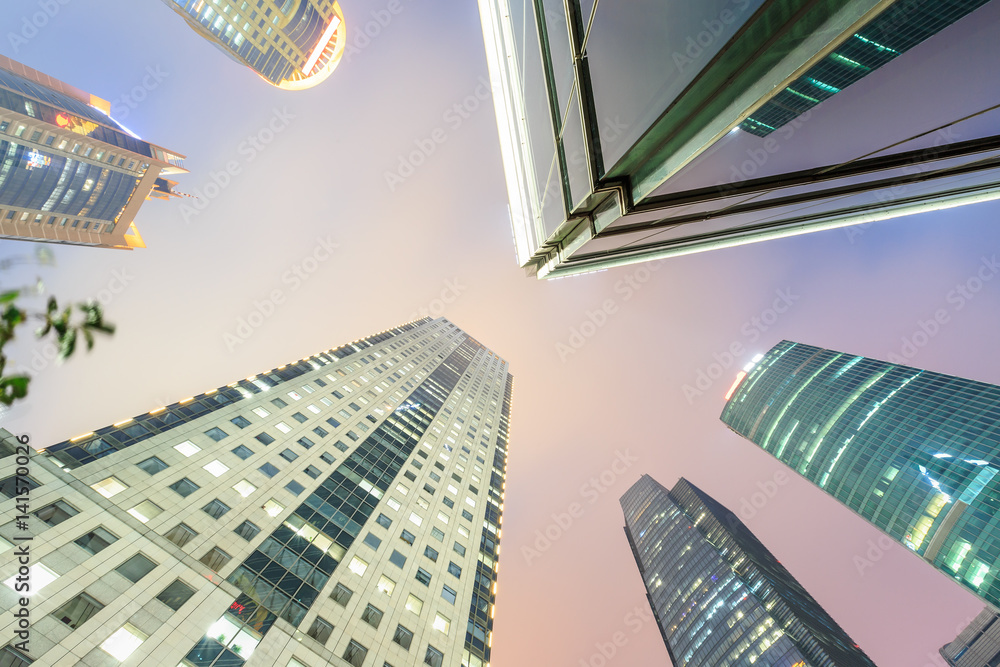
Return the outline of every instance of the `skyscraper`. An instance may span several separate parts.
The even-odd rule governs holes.
[[[757,664],[773,667],[875,667],[866,655],[734,514],[682,477],[670,492],[645,474],[620,498],[626,521],[625,531],[647,590],[648,599],[674,665],[716,667]]]
[[[738,377],[720,417],[731,430],[756,444],[972,592],[994,605],[1000,601],[1000,476],[1000,390],[998,386],[783,340]]]
[[[1000,137],[973,128],[960,119],[983,109],[948,106],[944,123],[933,98],[924,94],[918,109],[867,108],[862,122],[875,132],[856,132],[857,118],[827,117],[840,123],[823,125],[823,109],[804,120],[798,117],[832,96],[851,96],[861,109],[871,102],[841,90],[864,77],[893,77],[877,70],[987,3],[983,0],[933,0],[825,2],[802,0],[714,0],[696,3],[644,2],[639,6],[571,0],[561,4],[479,0],[518,262],[530,275],[549,278],[904,215],[913,212],[1000,197],[996,157],[980,162],[978,153],[1000,149]],[[947,126],[961,135],[962,142],[943,140],[937,132]],[[804,151],[787,144],[795,134],[808,140]],[[942,97],[952,106],[960,94]]]
[[[22,514],[22,519],[0,527],[5,550],[30,535],[31,632],[28,646],[8,645],[3,664],[23,665],[8,656],[86,664],[112,664],[107,655],[138,665],[236,666],[415,665],[483,667],[489,662],[505,472],[512,380],[507,363],[447,320],[424,318],[250,377],[46,448],[26,463],[11,455],[0,460],[4,515]],[[13,556],[0,563],[0,603],[16,610],[17,561]],[[10,615],[1,628],[10,637]]]
[[[173,183],[163,176],[184,172],[183,157],[141,139],[110,117],[110,103],[0,55],[0,238],[17,239],[125,249],[145,247],[133,221],[145,199],[174,197]]]
[[[263,0],[226,3],[214,3],[203,0],[162,0],[184,18],[197,33],[214,44],[234,60],[249,67],[268,83],[285,90],[300,90],[312,87],[326,79],[338,65],[346,47],[346,40],[343,14],[337,0]]]
[[[940,652],[950,666],[955,667],[995,667],[1000,664],[1000,614],[987,607],[958,635],[954,641],[943,647]]]

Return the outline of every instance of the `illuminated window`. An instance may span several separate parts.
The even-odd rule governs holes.
[[[409,519],[412,523],[419,527],[422,523],[422,517],[421,517],[415,513],[411,512]]]
[[[359,576],[363,576],[365,574],[368,564],[367,562],[355,556],[352,560],[349,565],[349,570]]]
[[[290,391],[289,393],[288,391],[288,396],[295,400],[299,400],[302,398],[301,395],[294,391]]]
[[[260,417],[266,417],[270,414],[265,408],[261,407],[257,407],[253,409],[254,413]]]
[[[971,564],[965,577],[966,581],[974,587],[979,588],[989,573],[990,569],[984,562],[978,559],[973,559],[973,563]]]
[[[128,510],[128,513],[143,523],[147,523],[148,521],[162,513],[164,510],[150,501],[146,500],[136,506]]]
[[[384,575],[382,575],[379,580],[377,587],[379,591],[387,595],[391,596],[395,586],[395,581]]]
[[[113,634],[101,644],[100,648],[115,658],[120,661],[124,661],[147,639],[147,635],[130,624],[126,623],[125,625]]]
[[[275,517],[283,511],[284,507],[272,498],[263,505],[263,508],[268,515],[272,517]]]
[[[257,488],[248,481],[244,479],[232,487],[239,493],[241,497],[245,498],[252,494]]]
[[[200,451],[200,448],[195,445],[190,441],[185,441],[174,446],[174,450],[175,449],[186,457],[189,457],[196,453]]]
[[[28,576],[23,576],[16,574],[3,582],[6,585],[23,596],[29,597],[42,589],[50,583],[59,577],[53,570],[41,563],[37,563],[30,566]],[[26,582],[31,586],[28,590],[24,588]],[[19,576],[21,580],[18,581]]]
[[[220,460],[214,460],[203,467],[203,468],[217,478],[229,470],[228,466],[224,465]]]
[[[450,628],[450,619],[438,613],[433,624],[433,628],[438,631],[444,633],[442,634],[448,635]]]
[[[284,422],[278,422],[275,426],[281,433],[285,434],[290,433],[291,427]]]
[[[405,608],[409,611],[419,616],[422,610],[423,601],[410,593],[405,604]]]
[[[92,488],[106,498],[110,498],[129,487],[113,476],[91,485]]]

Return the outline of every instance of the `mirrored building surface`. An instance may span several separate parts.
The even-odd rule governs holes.
[[[1000,434],[1000,387],[990,384],[783,340],[738,377],[720,418],[734,432],[762,448],[973,593],[994,605],[1000,602]]]
[[[977,53],[991,44],[1000,13],[983,0],[812,1],[802,0],[713,0],[691,3],[639,0],[629,3],[479,0],[518,262],[531,276],[556,277],[998,198],[997,94],[981,90],[989,71]],[[962,68],[965,77],[948,74]]]
[[[689,667],[724,667],[762,665],[773,667],[875,667],[866,655],[734,514],[682,477],[670,491],[645,474],[620,498],[626,521],[625,530],[647,592],[647,597],[674,665]]]

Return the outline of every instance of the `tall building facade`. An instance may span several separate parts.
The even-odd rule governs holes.
[[[202,0],[162,0],[184,18],[190,27],[236,61],[250,68],[271,85],[287,90],[299,90],[312,87],[326,79],[339,64],[347,44],[343,15],[337,0],[252,0],[225,2]]]
[[[940,650],[941,655],[951,667],[997,667],[1000,663],[1000,614],[987,607],[950,643]]]
[[[110,103],[0,55],[0,238],[126,249],[145,246],[133,222],[144,201],[149,198],[166,199],[175,195],[167,175],[185,173],[182,156],[142,140],[110,117]]]
[[[763,449],[990,604],[1000,603],[1000,432],[1000,390],[998,386],[783,340],[738,378],[720,417],[730,429]]]
[[[759,664],[771,667],[875,667],[866,655],[734,514],[682,477],[670,491],[645,474],[620,498],[626,521],[625,531],[647,590],[647,596],[673,664],[686,667],[729,667]]]
[[[550,278],[904,215],[908,213],[1000,197],[996,163],[981,164],[977,154],[1000,147],[1000,136],[985,137],[962,125],[962,142],[933,143],[934,151],[911,135],[936,129],[931,112],[910,128],[896,123],[844,155],[840,146],[818,151],[817,134],[799,159],[786,159],[795,148],[781,147],[791,135],[834,131],[814,121],[773,138],[768,135],[987,3],[983,0],[828,0],[712,0],[693,4],[643,0],[637,5],[604,4],[586,0],[546,3],[479,0],[518,262],[531,275]],[[891,111],[872,108],[863,122],[869,127]],[[697,164],[712,153],[723,166]],[[920,115],[924,109],[908,108],[906,115]],[[728,169],[741,169],[731,181]],[[849,124],[835,132],[853,132]]]
[[[10,550],[29,543],[30,643],[20,644],[16,617],[7,614],[0,625],[4,665],[48,664],[318,667],[322,665],[480,667],[489,665],[503,503],[512,381],[506,362],[447,320],[424,318],[200,394],[44,449],[27,461],[11,455],[0,460],[4,517],[22,516],[0,527],[1,546],[9,556],[0,565],[0,602],[16,611],[18,565]]]

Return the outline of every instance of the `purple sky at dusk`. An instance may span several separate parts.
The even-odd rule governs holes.
[[[136,222],[148,248],[132,252],[53,246],[57,266],[9,270],[5,287],[40,277],[62,301],[102,298],[118,333],[60,367],[44,361],[44,349],[25,332],[13,352],[14,363],[36,364],[30,398],[1,425],[45,446],[427,314],[446,317],[509,361],[515,381],[492,667],[649,667],[671,664],[654,623],[633,621],[636,609],[649,619],[642,583],[624,535],[618,498],[644,472],[669,488],[683,475],[737,513],[783,466],[719,422],[725,392],[749,357],[787,339],[883,359],[912,352],[912,366],[1000,384],[1000,268],[971,298],[948,296],[1000,252],[999,202],[693,255],[548,282],[529,278],[516,266],[501,162],[477,6],[471,2],[408,0],[362,49],[355,40],[337,71],[319,87],[294,94],[273,89],[199,37],[159,0],[71,0],[31,39],[15,45],[0,37],[0,53],[117,104],[119,121],[145,139],[188,156],[178,189],[201,196],[199,212],[183,200],[146,202]],[[878,665],[886,667],[943,666],[937,653],[984,605],[902,546],[878,547],[880,533],[824,493],[790,473],[746,523]],[[862,101],[899,76],[927,74],[928,102],[955,111],[996,103],[996,90],[970,81],[974,104],[935,94],[995,61],[974,50],[996,36],[997,7],[990,6],[966,28],[969,42],[923,45],[860,84]],[[386,0],[342,0],[348,31],[358,35]],[[39,10],[37,0],[6,0],[7,29]],[[411,176],[386,179],[418,145],[434,145]],[[940,309],[947,320],[920,348],[903,348]],[[935,62],[936,47],[969,66],[952,77]],[[247,138],[268,126],[282,128],[262,149],[248,149]],[[4,241],[0,258],[32,253],[32,244]],[[603,663],[599,651],[620,631],[626,641]],[[833,126],[800,130],[812,145]],[[565,529],[557,524],[575,502],[581,509]],[[685,392],[705,372],[702,395]],[[726,357],[733,343],[747,350],[738,360]],[[131,91],[152,80],[135,103]]]

